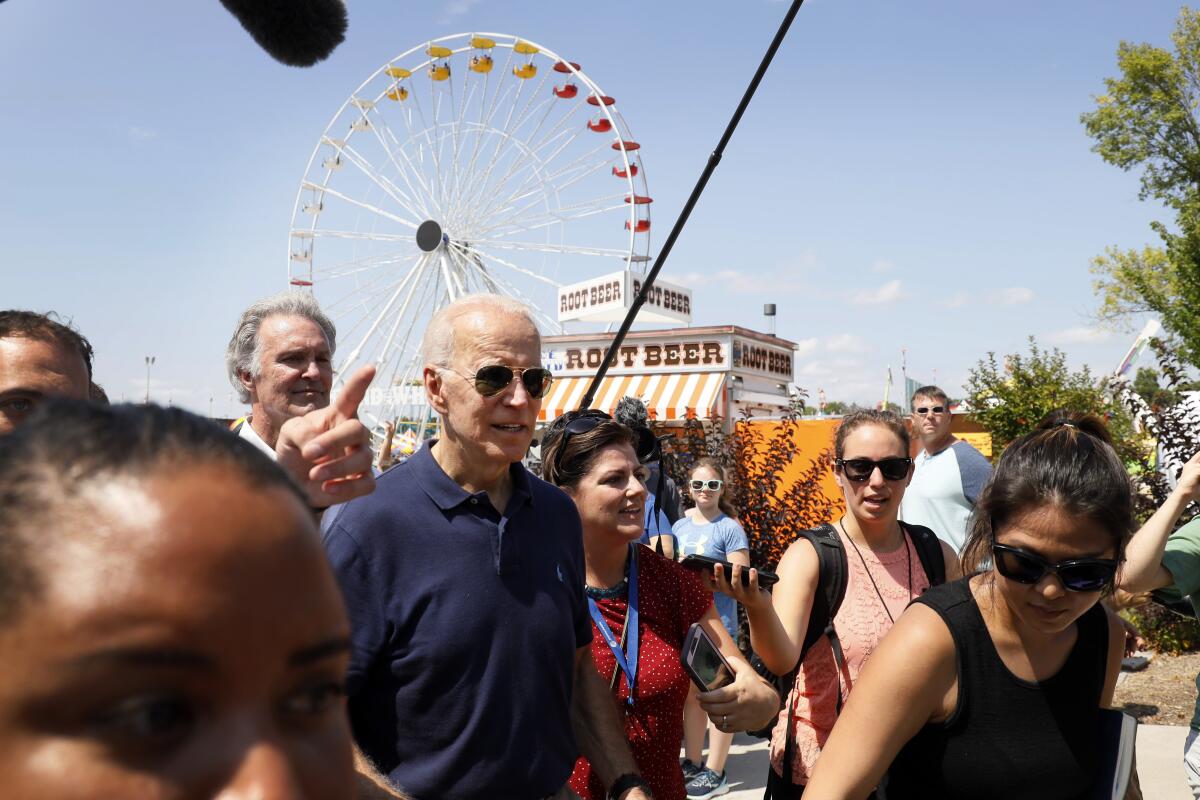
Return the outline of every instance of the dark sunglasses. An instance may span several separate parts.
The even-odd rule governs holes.
[[[561,462],[571,436],[589,432],[605,422],[612,421],[612,417],[603,411],[589,409],[581,411],[567,413],[574,414],[559,430],[558,435],[561,441],[555,456],[554,466],[556,475],[561,471]],[[638,440],[635,449],[639,462],[644,463],[654,460],[659,453],[659,441],[648,428],[633,428]]]
[[[899,481],[907,477],[912,462],[911,458],[893,457],[877,461],[863,458],[849,459],[836,459],[835,464],[842,469],[848,479],[855,482],[861,482],[869,480],[877,466],[884,478],[890,481]]]
[[[531,397],[536,399],[544,397],[552,384],[553,374],[545,368],[514,368],[504,365],[488,365],[482,367],[472,376],[461,373],[451,368],[444,368],[466,379],[472,381],[477,392],[484,397],[491,397],[503,392],[518,375],[524,387]]]
[[[915,413],[920,416],[926,416],[930,414],[940,414],[945,411],[945,407],[940,405],[939,406],[929,407],[922,407],[915,409]]]
[[[719,491],[723,485],[723,481],[718,479],[702,480],[694,479],[690,481],[690,486],[693,491],[698,491],[706,489],[713,492]]]
[[[1090,592],[1103,590],[1112,583],[1119,563],[1114,559],[1090,558],[1066,560],[1052,564],[1037,554],[1020,548],[994,543],[992,547],[993,559],[997,570],[1002,576],[1023,584],[1036,584],[1049,572],[1054,572],[1066,590],[1077,592]]]

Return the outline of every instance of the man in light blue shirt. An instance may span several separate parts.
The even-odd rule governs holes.
[[[915,460],[915,472],[902,500],[901,517],[905,522],[927,526],[959,553],[966,542],[968,523],[977,498],[990,476],[992,467],[985,457],[975,448],[951,434],[951,417],[947,395],[937,386],[925,386],[916,390],[912,399],[913,434],[921,442],[921,449]]]

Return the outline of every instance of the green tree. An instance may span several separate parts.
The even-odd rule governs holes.
[[[1152,407],[1163,404],[1164,390],[1159,384],[1157,371],[1149,367],[1140,367],[1137,372],[1132,383],[1132,388],[1146,403]]]
[[[1040,348],[1031,335],[1028,355],[1012,354],[999,361],[992,351],[969,372],[966,400],[973,416],[992,436],[994,453],[998,453],[1014,439],[1033,430],[1043,418],[1051,412],[1060,409],[1096,414],[1108,419],[1115,438],[1127,438],[1132,441],[1132,427],[1126,414],[1112,403],[1105,390],[1098,385],[1086,366],[1076,373],[1068,370],[1065,354],[1056,348],[1047,351]]]
[[[1150,44],[1119,43],[1117,59],[1120,76],[1105,79],[1106,92],[1095,97],[1096,109],[1080,117],[1098,155],[1125,171],[1141,170],[1140,198],[1160,201],[1175,213],[1174,231],[1161,222],[1151,224],[1163,245],[1125,251],[1114,248],[1093,260],[1092,267],[1101,301],[1097,316],[1106,323],[1122,323],[1132,314],[1149,311],[1159,315],[1164,328],[1178,336],[1186,359],[1200,365],[1200,327],[1193,323],[1200,315],[1200,117],[1200,14],[1184,6],[1172,35],[1173,52]]]

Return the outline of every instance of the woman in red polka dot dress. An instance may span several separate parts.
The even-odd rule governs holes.
[[[718,726],[729,731],[750,729],[772,718],[778,708],[778,696],[745,662],[715,613],[711,592],[691,573],[636,542],[644,530],[645,473],[635,453],[633,432],[598,411],[568,414],[552,423],[543,443],[543,477],[564,489],[574,499],[582,521],[588,595],[593,613],[592,655],[597,669],[608,682],[623,713],[626,735],[642,774],[657,800],[685,800],[684,784],[679,759],[683,708],[690,682],[680,663],[680,650],[689,625],[699,621],[733,667],[738,678],[728,687],[701,695],[703,707]],[[586,759],[580,758],[570,779],[571,788],[586,799],[604,800],[607,790]],[[610,647],[597,619],[605,623],[618,647]],[[629,621],[637,619],[636,638]],[[618,653],[632,675],[618,663]]]

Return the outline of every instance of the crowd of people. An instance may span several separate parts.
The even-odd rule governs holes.
[[[421,341],[424,389],[440,420],[439,436],[384,472],[374,466],[370,432],[357,416],[374,371],[363,367],[331,398],[336,329],[309,294],[285,292],[251,305],[238,319],[225,356],[230,381],[252,411],[231,431],[179,409],[108,404],[92,374],[93,348],[80,332],[49,314],[0,310],[0,705],[0,762],[7,793],[20,797],[588,798],[702,800],[729,791],[725,764],[734,732],[768,729],[771,737],[768,798],[1082,797],[1102,771],[1097,715],[1111,703],[1126,632],[1103,600],[1117,588],[1182,598],[1200,590],[1200,526],[1175,524],[1200,493],[1200,454],[1186,465],[1171,498],[1135,535],[1130,481],[1101,420],[1064,409],[1006,448],[995,465],[950,433],[949,398],[935,386],[916,391],[910,421],[884,410],[850,413],[836,431],[834,473],[846,512],[813,529],[795,532],[772,577],[759,574],[721,463],[699,459],[676,488],[640,403],[565,413],[542,433],[539,476],[525,467],[541,402],[552,382],[529,310],[495,294],[466,296],[436,312]],[[680,663],[685,641],[696,626],[715,644],[732,672],[729,684],[701,692]],[[1193,730],[1184,759],[1200,799],[1200,745]],[[740,606],[757,666],[738,648]],[[699,572],[680,562],[691,555],[717,560]]]

